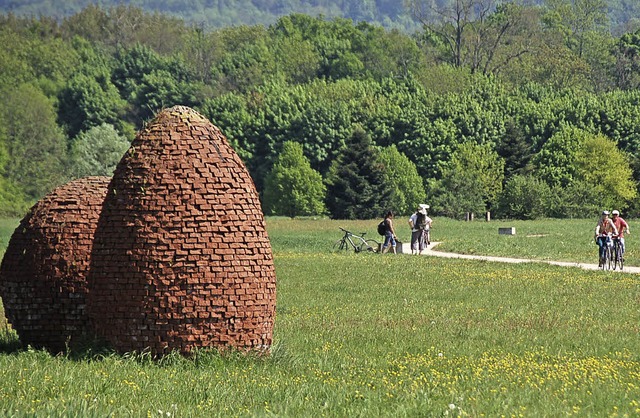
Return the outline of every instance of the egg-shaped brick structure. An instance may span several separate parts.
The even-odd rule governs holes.
[[[229,348],[263,350],[271,345],[275,310],[276,284],[272,253],[257,192],[248,171],[221,131],[204,117],[188,107],[178,106],[162,111],[137,135],[128,151],[118,165],[109,188],[96,233],[89,282],[88,313],[96,334],[119,352],[146,351],[159,356],[175,349],[186,355],[196,348]]]
[[[36,203],[22,220],[12,235],[0,267],[0,294],[8,321],[17,332],[22,343],[56,352],[63,350],[88,334],[85,302],[87,291],[87,276],[89,269],[94,235],[109,181],[108,177],[89,177],[73,181],[56,189]]]

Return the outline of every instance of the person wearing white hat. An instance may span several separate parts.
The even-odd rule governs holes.
[[[430,206],[425,204],[420,204],[415,213],[413,213],[409,219],[409,224],[411,228],[412,235],[411,236],[411,250],[412,254],[421,254],[429,243],[429,235],[432,222],[432,219],[428,217],[426,209]]]
[[[624,236],[625,232],[630,235],[629,224],[620,216],[620,212],[617,210],[613,210],[611,214],[612,218],[611,219],[616,228],[618,232],[617,236],[613,236],[613,241],[619,243],[622,247],[622,253],[624,254],[625,249],[625,245]]]

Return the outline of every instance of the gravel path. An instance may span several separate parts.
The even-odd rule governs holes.
[[[544,263],[561,266],[581,268],[587,270],[598,270],[600,269],[597,264],[544,260],[526,259],[492,256],[472,255],[435,251],[434,248],[441,242],[432,242],[423,253],[423,255],[447,258],[469,259],[508,263],[529,263],[533,262],[538,263]],[[640,267],[625,266],[622,272],[629,273],[640,273]],[[409,244],[403,242],[403,253],[411,254],[411,252]]]

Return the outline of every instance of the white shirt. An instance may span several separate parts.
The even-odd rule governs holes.
[[[417,218],[418,213],[417,212],[413,214],[412,215],[409,220],[413,226],[412,228],[412,232],[416,232],[419,230],[418,229],[414,227],[416,226]],[[425,230],[429,231],[432,220],[432,219],[427,216],[425,216],[426,226]]]

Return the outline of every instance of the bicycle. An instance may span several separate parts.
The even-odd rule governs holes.
[[[380,243],[372,239],[365,239],[366,232],[362,232],[359,236],[341,227],[338,228],[345,233],[343,237],[334,244],[333,248],[334,252],[346,251],[352,249],[357,253],[365,251],[370,252],[377,252],[380,245]]]
[[[624,262],[624,248],[619,238],[615,239],[614,237],[613,242],[613,252],[612,250],[613,258],[613,267],[614,271],[619,265],[619,270],[623,270]]]
[[[605,246],[604,251],[604,256],[602,257],[599,256],[599,267],[603,270],[610,270],[612,266],[613,254],[613,243],[610,235],[602,235],[598,237],[598,240],[606,240],[603,244]]]

